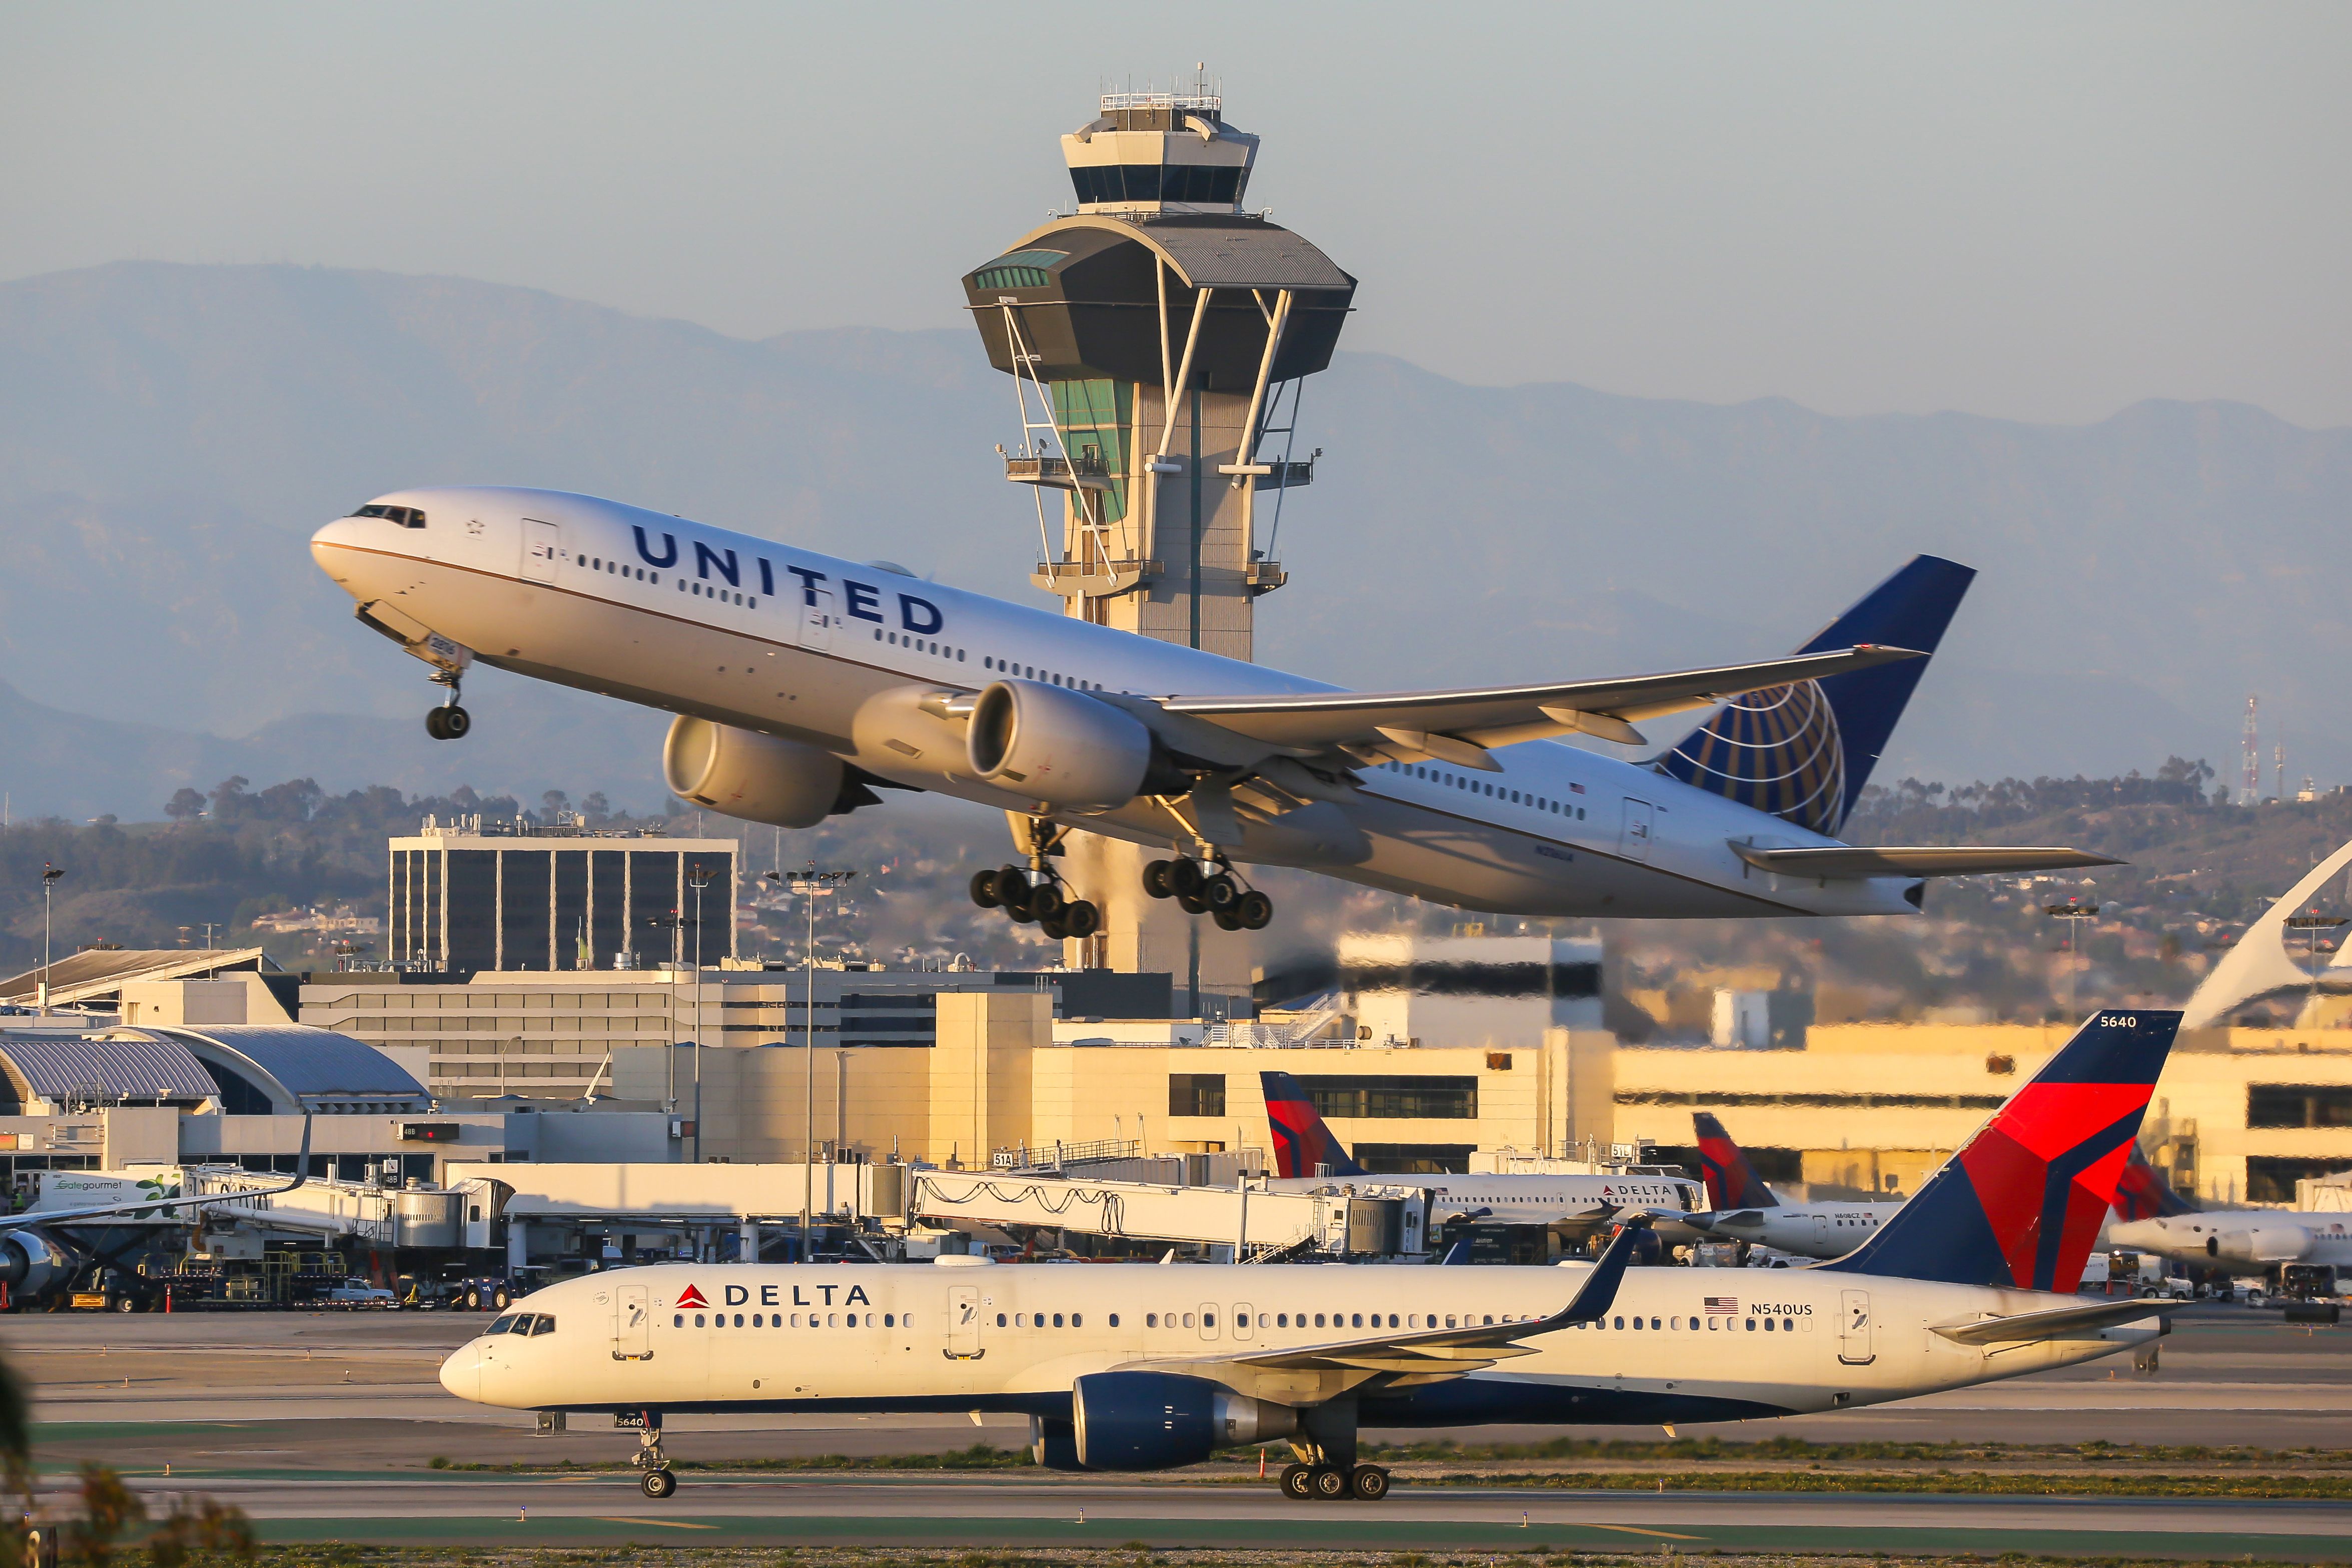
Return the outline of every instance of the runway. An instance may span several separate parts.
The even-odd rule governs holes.
[[[873,1544],[941,1546],[1115,1546],[1138,1540],[1154,1547],[1498,1548],[1941,1552],[2024,1551],[2057,1554],[2285,1558],[2352,1562],[2352,1504],[2192,1500],[1696,1493],[1667,1495],[1402,1486],[1383,1503],[1300,1504],[1284,1500],[1271,1484],[984,1476],[957,1479],[687,1479],[674,1497],[654,1503],[624,1474],[541,1479],[311,1478],[206,1480],[204,1490],[247,1509],[268,1542],[362,1539],[376,1543],[550,1545],[604,1542]],[[153,1510],[173,1483],[139,1478]]]

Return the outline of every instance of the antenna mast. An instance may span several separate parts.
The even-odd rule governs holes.
[[[2250,694],[2246,702],[2242,744],[2242,784],[2240,796],[2240,805],[2252,805],[2257,803],[2259,795],[2260,754],[2258,727],[2258,695]]]

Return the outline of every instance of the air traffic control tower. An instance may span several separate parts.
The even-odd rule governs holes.
[[[1278,558],[1279,521],[1286,494],[1311,482],[1316,454],[1294,446],[1305,378],[1328,367],[1357,283],[1309,241],[1243,207],[1260,141],[1225,122],[1220,95],[1197,91],[1105,94],[1098,117],[1061,140],[1077,205],[964,276],[968,302],[992,364],[1013,379],[1022,421],[1019,446],[1002,447],[1007,479],[1034,487],[1039,530],[1036,584],[1087,620],[1245,660],[1254,658],[1254,603],[1286,581]],[[1212,994],[1248,994],[1249,941],[1141,893],[1143,851],[1074,833],[1066,872],[1106,913],[1101,934],[1069,943],[1074,965],[1171,972]]]

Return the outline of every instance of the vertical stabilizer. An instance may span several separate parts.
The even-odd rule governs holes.
[[[1780,1200],[1754,1169],[1745,1154],[1712,1112],[1696,1112],[1694,1118],[1704,1181],[1711,1207],[1719,1210],[1779,1207]]]
[[[1918,1193],[1853,1254],[1822,1267],[1825,1269],[1975,1285],[2072,1292],[2115,1199],[2152,1091],[2179,1028],[2179,1012],[2110,1008],[2095,1014],[2061,1051],[1924,1184]]]
[[[1279,1071],[1265,1071],[1260,1075],[1274,1142],[1277,1177],[1311,1177],[1320,1174],[1360,1176],[1370,1173],[1347,1152],[1309,1100],[1304,1089],[1292,1075]]]
[[[1711,720],[1658,761],[1657,769],[1676,779],[1832,837],[1837,836],[1929,662],[1922,658],[1753,692],[1733,699]],[[1868,644],[1934,653],[1975,574],[1972,569],[1938,557],[1917,555],[1796,651],[1812,653]]]
[[[2182,1196],[2149,1164],[2136,1142],[2131,1148],[2113,1205],[2116,1215],[2126,1222],[2180,1215],[2197,1212],[2197,1205]]]

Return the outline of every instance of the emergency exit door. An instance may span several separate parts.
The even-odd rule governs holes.
[[[1846,1290],[1842,1293],[1842,1318],[1839,1346],[1839,1360],[1845,1365],[1867,1364],[1874,1360],[1872,1311],[1868,1291]]]
[[[650,1360],[649,1334],[651,1317],[648,1289],[643,1286],[626,1286],[616,1292],[613,1355],[618,1360]]]
[[[558,562],[561,554],[561,530],[555,523],[526,519],[522,523],[522,574],[527,579],[551,584],[556,580]]]
[[[1621,855],[1629,859],[1646,862],[1650,855],[1653,839],[1653,805],[1645,801],[1628,797],[1623,799],[1620,847]]]

